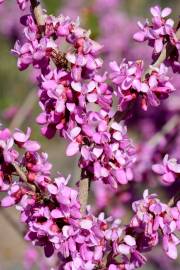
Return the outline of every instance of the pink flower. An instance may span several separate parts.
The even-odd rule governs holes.
[[[116,62],[111,62],[110,66],[113,72],[110,75],[111,81],[116,85],[115,93],[119,99],[119,108],[122,112],[127,109],[129,105],[136,101],[137,97],[141,99],[141,106],[143,110],[147,110],[149,105],[156,106],[160,105],[160,100],[168,97],[170,93],[174,91],[175,89],[171,83],[169,78],[167,75],[168,68],[162,63],[159,68],[152,69],[152,73],[144,78],[145,71],[143,67],[143,61],[129,62],[126,63],[124,59],[119,67]]]
[[[122,125],[115,122],[111,124],[111,128],[108,128],[106,122],[100,121],[97,118],[93,119],[95,128],[91,129],[88,125],[83,126],[84,132],[90,137],[93,142],[91,146],[85,145],[81,147],[81,152],[80,167],[89,174],[92,180],[102,180],[104,183],[109,184],[114,188],[117,188],[119,184],[126,184],[127,182],[132,180],[131,166],[135,161],[135,149],[132,143],[128,138],[126,134],[126,128]]]
[[[180,173],[180,164],[178,164],[177,160],[173,158],[171,159],[169,159],[168,155],[165,155],[164,159],[163,160],[163,164],[154,164],[152,167],[152,169],[156,174],[161,175],[161,179],[162,183],[166,184],[167,185],[171,185],[174,181],[175,183],[176,178]]]
[[[149,45],[153,47],[154,47],[153,53],[156,57],[157,53],[159,55],[163,49],[164,44],[167,42],[167,38],[171,43],[171,44],[177,48],[178,51],[179,49],[179,45],[180,43],[176,36],[176,30],[174,26],[174,22],[171,18],[167,19],[165,18],[171,14],[171,9],[167,7],[162,10],[159,6],[155,6],[150,8],[150,10],[153,17],[151,24],[147,19],[144,25],[140,22],[138,22],[138,26],[140,30],[140,31],[134,34],[134,39],[137,41],[142,42],[146,40],[148,40]]]
[[[29,138],[31,134],[31,129],[29,128],[28,127],[27,132],[25,135],[23,132],[16,130],[18,131],[14,132],[13,136],[15,143],[16,143],[21,147],[25,148],[27,151],[34,152],[38,151],[40,148],[40,144],[35,141],[33,141],[29,140]]]
[[[177,216],[174,208],[171,210],[169,206],[160,202],[157,198],[156,194],[149,195],[147,189],[144,193],[144,199],[133,203],[133,209],[136,214],[132,219],[130,223],[130,227],[127,231],[131,232],[133,236],[137,235],[140,228],[143,228],[143,233],[146,238],[146,242],[143,242],[143,236],[139,244],[141,245],[141,249],[155,246],[158,242],[158,230],[160,229],[162,233],[163,239],[163,248],[168,256],[173,259],[175,259],[177,255],[176,247],[179,243],[179,239],[174,234],[176,229],[179,230],[178,226],[176,228]],[[139,228],[137,231],[135,229]]]

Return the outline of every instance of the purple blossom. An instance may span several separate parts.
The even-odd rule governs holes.
[[[127,182],[132,180],[133,177],[131,169],[132,164],[135,162],[135,148],[132,143],[127,136],[127,132],[126,128],[121,124],[115,123],[117,122],[112,123],[110,128],[108,128],[106,122],[101,121],[97,118],[90,120],[94,122],[94,129],[87,125],[84,125],[83,129],[86,134],[95,142],[90,146],[85,145],[81,147],[81,152],[80,167],[88,173],[93,180],[102,180],[104,183],[109,184],[114,188],[117,188],[118,184],[127,184]]]
[[[155,164],[152,166],[152,170],[157,174],[161,176],[161,178],[160,178],[163,184],[164,183],[166,185],[171,185],[174,181],[175,183],[176,178],[180,173],[180,165],[175,158],[169,159],[168,155],[165,155],[164,159],[163,160],[163,164]]]
[[[42,111],[36,120],[41,126],[42,134],[50,139],[57,133],[68,142],[66,153],[67,157],[80,153],[79,163],[82,179],[86,177],[91,181],[98,181],[98,184],[109,184],[109,188],[96,190],[100,207],[104,207],[112,198],[124,204],[130,200],[130,196],[128,192],[121,191],[118,187],[134,180],[135,163],[137,156],[135,147],[127,134],[127,129],[123,122],[115,122],[116,111],[113,110],[113,93],[118,99],[118,110],[127,112],[139,97],[142,109],[147,110],[148,106],[158,106],[161,99],[167,98],[174,88],[167,74],[168,70],[165,64],[178,67],[177,63],[179,44],[174,28],[174,22],[170,19],[164,19],[172,12],[168,7],[162,10],[157,6],[150,9],[153,16],[151,25],[147,20],[144,26],[139,23],[140,31],[135,34],[135,38],[140,41],[148,40],[150,45],[154,47],[154,60],[161,53],[166,43],[175,49],[175,60],[170,56],[167,62],[161,64],[157,67],[149,66],[148,72],[144,71],[144,61],[123,61],[119,66],[115,61],[110,64],[112,71],[110,75],[106,72],[102,75],[101,71],[103,63],[99,56],[103,47],[90,38],[90,33],[79,26],[79,19],[73,21],[68,17],[61,15],[57,17],[44,15],[45,23],[42,32],[36,23],[36,16],[27,15],[21,18],[21,22],[24,27],[24,38],[22,42],[17,41],[13,52],[18,58],[18,69],[23,70],[31,66],[37,71],[39,105]],[[30,139],[31,130],[29,127],[25,133],[19,130],[11,132],[7,129],[0,130],[0,191],[5,192],[5,196],[1,200],[1,207],[10,207],[15,205],[20,212],[20,219],[26,226],[25,239],[29,241],[34,245],[42,247],[46,257],[58,259],[54,269],[77,270],[107,269],[112,270],[132,270],[143,266],[147,260],[143,254],[159,244],[161,238],[164,252],[172,259],[177,259],[177,247],[180,241],[176,234],[180,228],[180,208],[179,201],[172,206],[161,202],[155,193],[150,195],[146,189],[143,195],[143,199],[133,202],[132,206],[134,213],[129,224],[124,225],[118,217],[124,211],[120,207],[111,211],[113,217],[105,217],[104,213],[89,206],[82,212],[77,188],[70,187],[68,183],[70,177],[66,178],[59,173],[55,178],[51,176],[51,165],[48,160],[48,154],[39,152],[40,148],[39,143]],[[159,164],[153,165],[153,170],[158,174],[162,175],[162,181],[168,184],[172,183],[180,172],[179,165],[176,159],[168,159],[167,155],[163,161],[163,165]],[[110,26],[110,31],[107,36],[110,40],[112,28],[120,24],[119,18],[111,13],[106,18],[104,27]],[[104,1],[103,9],[117,9],[118,1]],[[25,9],[27,0],[17,1],[21,9]],[[102,0],[97,2],[96,10],[101,13],[100,7]],[[148,149],[151,158],[154,152]],[[112,84],[107,82],[110,77]],[[104,198],[109,191],[108,198]],[[93,212],[100,212],[96,216]]]
[[[145,72],[143,66],[143,61],[129,62],[126,63],[124,59],[120,66],[115,62],[111,62],[110,66],[113,72],[109,75],[112,81],[116,87],[115,94],[119,99],[119,109],[122,111],[126,110],[129,105],[135,102],[138,97],[141,99],[141,106],[143,110],[147,110],[149,105],[153,106],[157,106],[160,104],[160,100],[168,97],[170,93],[174,91],[174,87],[171,83],[169,78],[166,74],[168,69],[162,63],[159,68],[152,68],[152,73],[144,77]]]
[[[163,248],[166,253],[170,258],[175,259],[177,256],[177,250],[176,248],[179,243],[179,240],[175,234],[175,231],[180,229],[176,224],[176,220],[171,213],[171,210],[169,206],[160,202],[157,198],[156,194],[149,195],[147,189],[144,193],[144,199],[133,203],[133,209],[136,214],[132,219],[130,223],[130,226],[128,230],[132,231],[134,236],[140,232],[141,227],[143,231],[143,235],[140,240],[138,244],[140,250],[145,250],[154,246],[158,243],[159,239],[158,230],[161,230],[163,239]]]
[[[140,22],[138,22],[138,26],[140,30],[140,31],[134,34],[134,39],[140,42],[142,42],[146,40],[148,40],[149,45],[153,47],[153,53],[156,57],[160,54],[163,49],[164,44],[168,41],[174,46],[178,51],[180,47],[180,43],[176,35],[176,30],[174,26],[174,22],[171,18],[167,19],[165,18],[171,14],[171,9],[167,7],[162,10],[159,6],[155,6],[150,9],[150,11],[153,16],[151,24],[148,20],[143,24]]]

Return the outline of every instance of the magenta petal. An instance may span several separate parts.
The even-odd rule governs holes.
[[[57,194],[58,192],[58,188],[53,184],[49,184],[47,187],[48,191],[52,194]]]
[[[56,111],[59,113],[63,113],[65,110],[65,104],[64,100],[57,100],[56,107]]]
[[[46,113],[43,112],[41,113],[37,116],[36,121],[37,123],[43,125],[41,124],[46,124],[47,120],[47,118]]]
[[[75,104],[73,103],[66,103],[66,106],[69,111],[72,112],[75,110]]]
[[[122,184],[127,184],[127,179],[126,174],[123,169],[119,169],[115,170],[115,173],[114,173],[118,182]]]
[[[91,156],[90,157],[90,153],[89,150],[87,146],[83,146],[81,149],[81,153],[82,157],[86,160],[89,160]]]
[[[6,208],[7,207],[13,206],[15,203],[15,199],[13,197],[9,196],[5,197],[1,200],[1,206]]]
[[[155,41],[155,49],[156,53],[160,53],[162,51],[163,47],[163,43],[161,38],[156,40]]]
[[[172,11],[171,8],[167,7],[163,9],[161,15],[163,18],[169,16],[170,15]]]
[[[133,35],[133,39],[137,41],[142,42],[145,40],[145,33],[142,31],[140,31],[138,32]]]
[[[57,86],[57,83],[53,80],[50,80],[43,82],[42,85],[45,90],[55,90]]]
[[[175,181],[175,177],[173,173],[171,172],[169,172],[163,175],[163,180],[165,183],[169,183],[170,184],[174,182]]]
[[[111,61],[109,65],[112,70],[116,72],[119,72],[120,69],[116,61],[112,61],[112,63]]]
[[[76,154],[79,150],[79,143],[77,142],[71,142],[68,146],[66,150],[66,155],[68,156],[72,156]]]
[[[18,131],[14,132],[13,137],[15,141],[22,143],[26,142],[30,136],[31,132],[31,130],[32,129],[28,128],[26,134],[20,131]]]
[[[58,209],[55,209],[51,211],[51,214],[52,218],[58,219],[59,218],[63,217],[63,216],[62,212]]]
[[[46,258],[47,257],[51,257],[53,255],[54,251],[54,249],[53,244],[49,243],[45,246],[44,245],[44,250]]]
[[[177,250],[176,246],[173,242],[169,240],[167,236],[166,235],[163,239],[163,247],[165,251],[169,258],[170,257],[172,259],[176,259],[177,257]]]
[[[74,82],[74,80],[71,84],[71,86],[73,89],[74,90],[78,92],[81,92],[82,87],[80,82]]]
[[[126,235],[124,238],[124,242],[128,245],[131,246],[135,246],[136,244],[135,238],[130,235]]]
[[[70,132],[71,139],[72,137],[73,139],[79,135],[81,131],[81,128],[80,127],[77,127],[73,128]]]
[[[94,165],[94,173],[97,178],[100,178],[101,176],[101,166],[99,162],[95,162]]]
[[[109,270],[118,270],[118,266],[117,266],[113,264],[111,264],[108,269]]]
[[[97,94],[96,93],[92,93],[87,95],[87,100],[90,102],[96,102],[97,100]]]
[[[159,164],[156,164],[152,166],[152,170],[156,173],[162,175],[165,173],[165,169],[163,165]]]
[[[153,6],[155,7],[151,7],[150,10],[151,14],[155,17],[156,17],[160,16],[161,12],[160,8],[158,7],[160,6]]]
[[[176,162],[169,162],[168,164],[168,168],[175,173],[180,174],[180,164],[179,164]]]
[[[34,152],[38,151],[41,147],[36,141],[28,141],[23,144],[23,149],[24,147],[27,151]]]
[[[132,85],[133,79],[129,77],[127,77],[123,82],[121,86],[123,90],[128,90]]]

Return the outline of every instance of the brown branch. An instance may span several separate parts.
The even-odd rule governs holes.
[[[152,147],[156,147],[164,137],[176,127],[180,122],[180,116],[178,115],[174,115],[162,128],[162,129],[153,136],[147,143],[148,145]]]
[[[81,213],[84,214],[85,212],[88,200],[89,186],[89,185],[90,182],[88,178],[83,178],[85,179],[81,179],[79,183],[79,199],[81,207]]]
[[[45,23],[45,20],[46,16],[43,11],[41,4],[39,0],[30,0],[33,14],[34,14],[35,20],[39,29],[41,34],[43,35]],[[51,54],[51,58],[56,67],[60,67],[65,69],[68,70],[69,66],[68,67],[68,62],[65,56],[65,53],[64,53],[57,49],[53,49]]]
[[[114,121],[118,123],[121,121],[126,120],[129,115],[129,114],[134,107],[135,104],[133,102],[129,103],[129,104],[126,110],[124,111],[120,111],[118,110],[115,114],[113,118],[111,120],[109,125],[111,125],[113,121]]]
[[[2,216],[13,228],[21,237],[24,235],[24,231],[20,228],[15,219],[10,215],[9,214],[6,209],[1,208],[0,211],[0,213]],[[36,186],[29,183],[28,184],[28,180],[25,174],[21,169],[16,163],[12,163],[12,164],[14,167],[17,173],[17,174],[23,181],[24,182],[28,185],[33,192],[36,192],[37,191],[37,187]]]
[[[45,22],[45,18],[42,7],[39,0],[30,0],[33,13],[37,23],[37,25],[41,27],[44,26]]]
[[[18,111],[10,124],[9,128],[10,130],[14,130],[16,128],[20,128],[23,123],[24,122],[31,111],[33,107],[37,101],[37,96],[35,92],[35,90],[31,90],[29,94],[27,96],[25,100],[22,105]]]
[[[158,58],[153,65],[150,66],[148,70],[147,70],[145,75],[150,74],[153,70],[154,69],[159,67],[161,63],[162,63],[170,56],[174,49],[174,45],[173,47],[172,44],[168,42],[168,43],[165,44],[163,49],[161,53]],[[180,39],[180,28],[176,31],[176,35],[177,39]]]
[[[180,190],[169,200],[168,205],[170,207],[175,207],[178,201],[180,201]]]
[[[24,183],[26,183],[29,188],[34,192],[39,192],[39,188],[34,184],[29,183],[26,175],[22,170],[17,164],[18,163],[13,162],[15,163],[12,163],[12,164],[14,167],[18,175]]]
[[[17,173],[22,180],[26,183],[28,183],[28,182],[27,178],[25,174],[17,164],[18,163],[13,162],[15,163],[12,163],[12,164],[14,167]]]

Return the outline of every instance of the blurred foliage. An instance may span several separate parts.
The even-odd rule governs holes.
[[[58,9],[59,11],[60,6],[62,3],[62,1],[60,0],[44,0],[44,2],[45,6],[48,11],[49,14],[53,14],[57,12]]]
[[[175,17],[179,15],[180,5],[180,1],[178,0],[170,0],[172,1],[166,0],[149,0],[151,1],[145,0],[125,0],[127,1],[123,1],[124,7],[128,14],[130,14],[134,16],[150,16],[149,12],[149,8],[153,5],[161,5],[159,6],[164,7],[168,6],[172,8],[173,10],[173,16]]]

